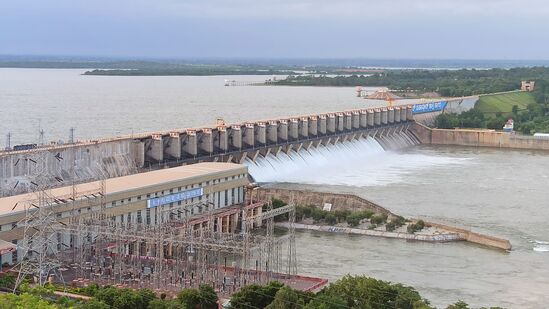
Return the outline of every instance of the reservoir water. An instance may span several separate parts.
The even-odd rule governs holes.
[[[272,170],[250,169],[255,176],[276,186],[353,193],[374,201],[401,215],[443,222],[510,239],[514,249],[508,253],[463,243],[433,244],[374,238],[304,232],[297,234],[300,273],[334,279],[348,273],[361,274],[414,286],[434,304],[440,307],[461,299],[476,306],[496,305],[512,308],[544,308],[549,301],[549,154],[541,152],[455,147],[415,146],[387,152],[373,141],[362,144],[330,152],[310,154],[305,160],[284,163]],[[37,141],[39,120],[48,140],[67,139],[70,127],[76,127],[76,138],[84,139],[148,131],[199,126],[213,123],[216,117],[224,117],[228,122],[356,108],[375,104],[355,97],[354,88],[270,87],[223,87],[224,77],[126,77],[82,76],[83,70],[0,69],[0,140],[10,131],[12,135],[12,144]],[[257,80],[265,77],[229,77],[241,80]]]

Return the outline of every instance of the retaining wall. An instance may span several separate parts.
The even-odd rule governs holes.
[[[323,207],[324,203],[332,203],[332,210],[340,209],[361,210],[369,209],[381,213],[385,213],[392,216],[398,216],[379,205],[352,194],[341,194],[325,192],[271,188],[257,188],[258,199],[265,200],[275,198],[288,202],[292,199],[294,204],[308,205],[312,205],[319,208]],[[461,239],[470,242],[491,247],[496,249],[511,250],[512,246],[508,240],[478,233],[463,229],[432,222],[424,222],[427,224],[439,229],[447,231],[457,236],[452,241]],[[404,238],[412,240],[435,241],[444,241],[435,237],[431,240],[427,239],[419,239],[423,237],[409,236],[401,237],[384,232],[380,232],[386,235],[372,235],[375,236],[380,236],[396,238]],[[358,230],[353,232],[367,234],[371,232],[359,229],[346,229],[349,230]],[[393,233],[397,234],[405,235],[401,233]],[[324,227],[329,229],[331,227]]]
[[[471,129],[432,129],[420,124],[416,123],[410,129],[423,144],[444,145],[458,145],[463,146],[486,147],[541,150],[549,150],[549,138],[543,137],[525,136],[491,130]]]
[[[258,199],[263,200],[271,200],[273,197],[288,202],[292,200],[294,204],[305,205],[312,205],[321,208],[326,203],[332,204],[332,210],[341,209],[347,209],[355,211],[368,209],[376,212],[394,216],[397,215],[377,204],[352,194],[343,194],[324,192],[318,192],[302,190],[279,189],[275,188],[258,188]]]
[[[430,225],[433,227],[442,229],[459,234],[461,238],[469,242],[497,248],[505,250],[511,250],[512,247],[510,241],[505,239],[477,233],[467,230],[450,226],[445,225],[431,222],[424,222],[428,225]]]

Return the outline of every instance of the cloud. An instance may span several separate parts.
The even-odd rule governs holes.
[[[32,0],[0,1],[0,54],[61,54],[169,57],[359,57],[432,58],[474,58],[541,59],[549,56],[549,44],[544,30],[549,29],[549,4],[544,0],[271,0],[103,0],[84,1],[64,0]]]
[[[125,18],[137,17],[142,18],[219,18],[228,19],[232,18],[297,19],[317,20],[321,19],[340,20],[352,18],[358,18],[368,20],[385,20],[389,22],[394,18],[412,19],[431,18],[441,18],[457,16],[462,17],[525,17],[530,18],[543,17],[549,15],[549,6],[546,0],[375,0],[218,0],[99,0],[89,1],[55,0],[46,1],[36,0],[22,0],[20,1],[7,1],[3,4],[4,8],[13,11],[23,10],[57,12],[61,14],[70,12],[78,14],[87,14],[105,16],[119,16]]]

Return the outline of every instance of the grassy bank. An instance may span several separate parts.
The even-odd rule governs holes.
[[[513,106],[517,106],[518,110],[526,110],[529,104],[536,104],[535,98],[531,93],[527,92],[519,92],[515,92],[499,94],[485,95],[481,96],[475,107],[479,111],[485,114],[491,114],[489,115],[500,113],[505,114],[509,114],[513,112]]]

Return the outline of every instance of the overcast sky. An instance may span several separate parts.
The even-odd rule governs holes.
[[[472,59],[549,59],[549,0],[543,0],[258,0],[5,0],[0,0],[0,54],[23,55],[61,55],[186,58],[192,57],[331,58],[409,58]]]

